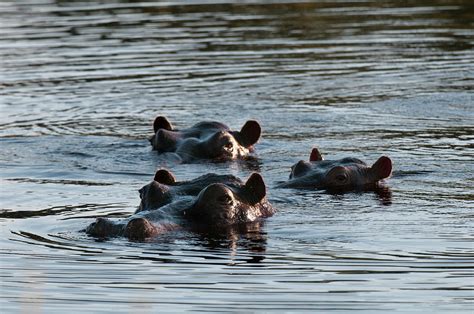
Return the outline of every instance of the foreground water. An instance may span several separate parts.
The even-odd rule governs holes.
[[[474,305],[473,158],[474,8],[471,1],[424,1],[417,4],[393,1],[326,1],[322,2],[266,1],[262,3],[230,1],[143,2],[133,1],[43,1],[0,1],[0,167],[1,171],[0,308],[5,312],[114,311],[118,312],[197,311],[332,311],[471,312]],[[269,197],[279,213],[245,233],[234,232],[218,237],[180,231],[161,236],[144,243],[118,238],[100,242],[79,232],[96,217],[125,217],[134,211],[139,203],[137,189],[151,180],[156,167],[168,166],[182,181],[208,172],[231,173],[245,179],[253,170],[262,173],[269,187]],[[258,164],[247,165],[242,163],[180,165],[159,158],[147,143],[152,121],[156,114],[165,114],[180,128],[205,119],[217,119],[237,129],[249,118],[259,119],[265,131],[257,149]],[[373,162],[383,153],[393,159],[395,172],[379,193],[326,194],[321,192],[276,189],[274,184],[288,177],[290,166],[300,159],[307,159],[312,146],[318,146],[328,158],[351,156]]]

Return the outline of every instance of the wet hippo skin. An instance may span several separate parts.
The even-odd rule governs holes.
[[[160,153],[175,153],[180,157],[183,162],[192,162],[198,160],[206,159],[214,161],[224,161],[233,160],[247,157],[253,150],[253,146],[259,140],[261,133],[261,127],[257,121],[251,120],[246,122],[240,131],[231,131],[229,127],[224,124],[217,122],[200,122],[187,129],[177,130],[171,124],[166,117],[158,116],[154,121],[153,127],[155,133],[150,140],[153,149]]]
[[[200,229],[217,229],[221,227],[255,222],[262,218],[272,216],[275,210],[267,200],[265,184],[260,174],[254,172],[245,182],[232,175],[207,174],[193,180],[178,182],[172,173],[165,169],[157,170],[153,181],[139,190],[141,201],[139,207],[135,213],[128,218],[118,221],[114,221],[104,218],[99,218],[85,229],[86,233],[93,236],[103,238],[118,236],[125,236],[133,240],[140,240],[166,232],[182,228],[199,226]]]
[[[385,156],[380,157],[371,167],[364,162],[356,158],[349,157],[337,160],[325,160],[317,148],[313,148],[310,157],[308,161],[301,160],[291,167],[291,173],[288,181],[280,184],[279,187],[299,188],[308,189],[323,189],[335,191],[347,191],[374,187],[379,181],[390,176],[392,171],[392,162],[390,158]]]

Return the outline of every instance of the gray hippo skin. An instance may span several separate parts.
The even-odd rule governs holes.
[[[258,122],[253,120],[247,121],[240,131],[231,131],[228,126],[218,122],[204,122],[198,123],[187,129],[178,130],[174,129],[171,123],[164,116],[158,116],[154,121],[153,127],[155,133],[150,139],[151,144],[158,153],[172,152],[177,154],[181,158],[183,162],[192,162],[197,160],[206,159],[216,161],[228,161],[246,157],[253,149],[253,145],[259,140],[261,133],[261,128]]]
[[[262,218],[272,216],[275,211],[266,198],[266,188],[262,177],[254,172],[245,183],[235,176],[227,175],[208,174],[189,181],[177,182],[172,173],[166,170],[162,169],[157,171],[154,180],[139,190],[141,201],[139,208],[130,218],[115,222],[105,218],[99,218],[85,229],[86,233],[95,237],[104,238],[116,236],[125,236],[133,240],[140,240],[160,234],[185,227],[198,226],[202,229],[215,229],[221,227],[254,222]]]
[[[324,160],[321,154],[317,148],[313,148],[309,161],[301,160],[291,167],[291,172],[289,180],[279,185],[281,187],[313,189],[323,189],[337,191],[345,191],[370,188],[375,186],[377,182],[390,176],[392,171],[392,162],[390,158],[385,156],[380,157],[372,166],[368,166],[366,163],[358,159],[349,157],[338,160]]]

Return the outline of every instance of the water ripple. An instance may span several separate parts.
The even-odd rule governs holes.
[[[0,307],[7,312],[31,311],[64,312],[76,308],[109,313],[112,305],[118,312],[238,311],[381,311],[472,312],[473,269],[472,228],[474,119],[472,115],[474,65],[473,5],[467,0],[428,1],[422,4],[391,1],[254,1],[210,0],[156,2],[150,1],[86,1],[25,0],[0,2],[0,156],[2,209],[0,213],[2,293]],[[253,171],[261,172],[267,182],[269,197],[279,212],[254,231],[231,230],[219,235],[182,230],[137,243],[121,238],[97,240],[80,231],[97,217],[122,218],[132,214],[139,202],[137,190],[152,178],[156,168],[170,167],[178,178],[186,180],[208,172],[228,172],[245,178]],[[264,131],[253,163],[185,165],[156,155],[147,144],[155,115],[164,114],[180,129],[202,120],[218,119],[238,130],[247,119],[259,119]],[[381,155],[391,156],[395,169],[380,191],[332,195],[319,191],[277,190],[276,183],[287,179],[291,165],[308,157],[312,146],[319,147],[327,159],[353,156],[372,163]]]

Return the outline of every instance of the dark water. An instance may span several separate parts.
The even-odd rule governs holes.
[[[0,1],[0,100],[1,238],[0,242],[1,312],[115,311],[119,312],[196,311],[328,311],[473,312],[474,303],[474,192],[474,96],[474,5],[472,1],[328,1],[308,2],[286,1],[196,1],[168,2],[118,1],[4,1]],[[139,202],[137,189],[151,180],[156,167],[170,167],[179,179],[190,179],[207,172],[230,173],[246,178],[253,170],[261,172],[269,186],[269,198],[280,212],[262,224],[219,237],[180,231],[164,235],[143,244],[119,238],[101,243],[78,231],[98,217],[125,217],[135,210]],[[226,164],[178,165],[158,157],[148,144],[152,121],[156,114],[165,114],[180,128],[205,119],[217,119],[237,129],[249,118],[259,119],[265,132],[257,148],[258,165]],[[384,153],[393,159],[395,172],[380,193],[329,195],[321,192],[274,189],[275,183],[287,178],[291,164],[308,157],[312,146],[318,146],[328,158],[351,156],[373,162]]]

